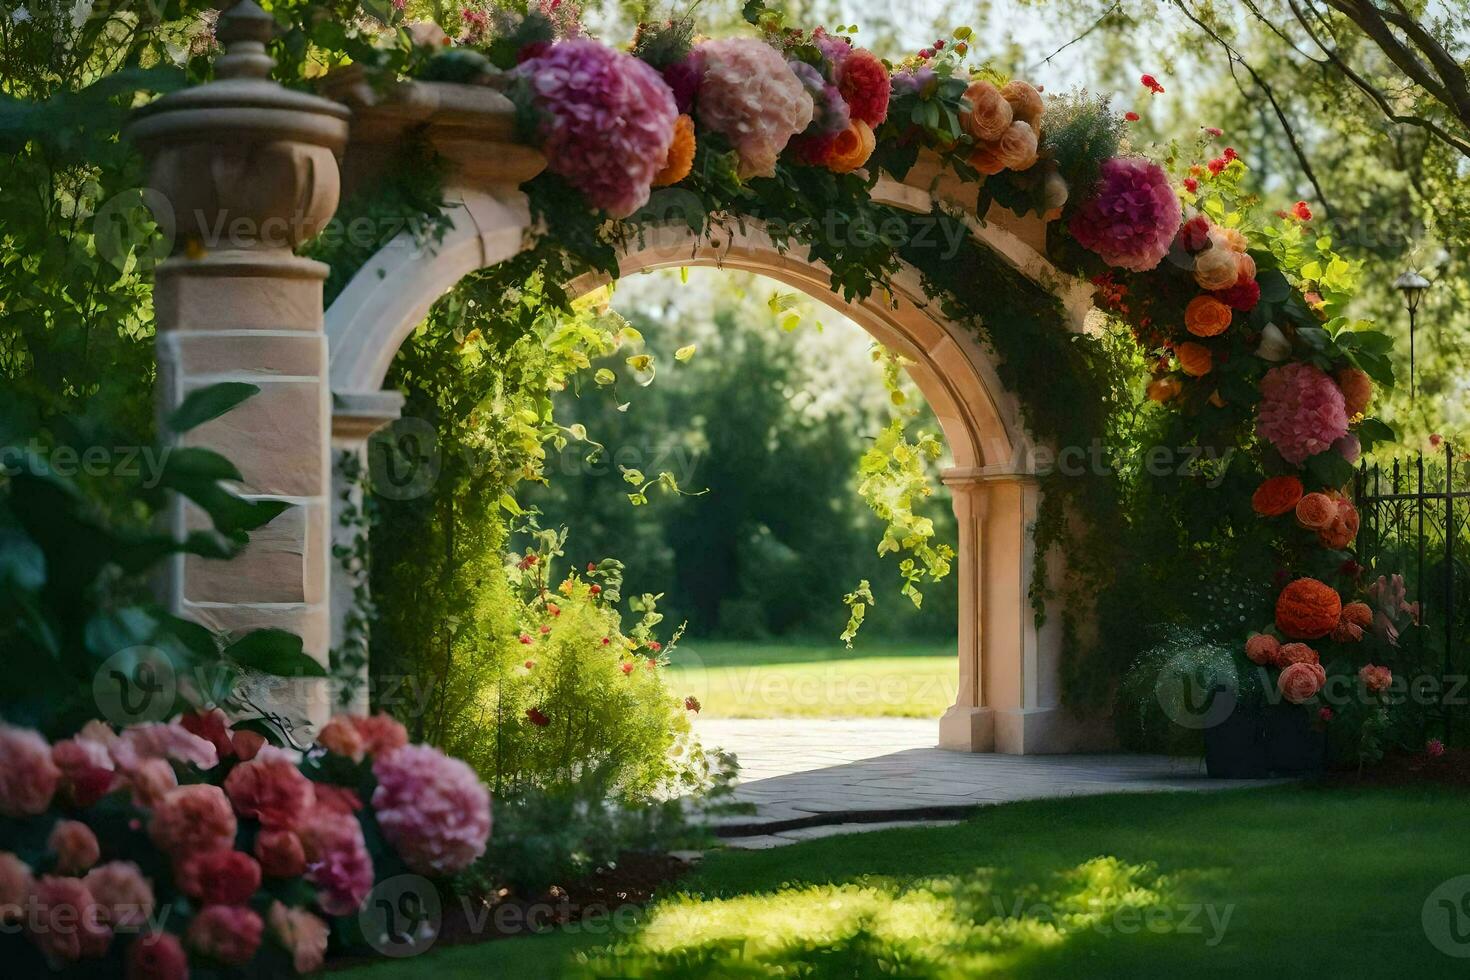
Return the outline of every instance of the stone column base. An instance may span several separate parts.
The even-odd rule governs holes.
[[[991,709],[968,706],[954,705],[949,708],[939,721],[939,747],[954,751],[978,753],[995,751],[995,714]]]
[[[1107,718],[1087,718],[1061,707],[1026,709],[1004,709],[995,711],[995,751],[1010,754],[1052,754],[1110,750],[1117,744]]]

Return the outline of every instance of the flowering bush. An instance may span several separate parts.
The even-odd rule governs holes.
[[[0,782],[0,855],[0,918],[19,927],[2,936],[8,969],[20,975],[99,962],[113,975],[173,978],[212,967],[249,968],[256,975],[282,976],[320,968],[332,935],[356,935],[357,913],[376,882],[407,870],[437,878],[457,874],[483,854],[490,835],[490,794],[467,767],[430,747],[407,745],[404,729],[389,718],[335,718],[325,741],[300,756],[243,739],[252,754],[244,759],[223,716],[213,711],[119,732],[95,721],[76,736],[50,745],[35,732],[0,725],[0,758],[15,763]],[[95,767],[111,773],[107,784],[81,804],[46,759],[76,759],[84,746]],[[367,734],[342,752],[341,732],[360,729]],[[159,765],[170,771],[171,784],[161,789]]]

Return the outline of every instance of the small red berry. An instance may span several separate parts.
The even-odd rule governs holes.
[[[605,646],[610,644],[610,639],[607,637],[603,637],[601,640],[601,644]]]
[[[602,589],[600,585],[594,583],[590,587],[589,592],[594,596],[601,595]]]
[[[591,573],[596,571],[597,565],[595,562],[589,562],[587,565],[587,572]]]
[[[534,668],[535,664],[535,660],[527,660],[523,663],[526,670],[530,670]]]
[[[549,634],[550,630],[550,625],[543,625],[539,628],[541,634]]]
[[[964,56],[968,50],[968,46],[966,42],[961,41],[956,44],[954,49],[958,55]]]
[[[630,662],[625,662],[620,665],[620,669],[624,675],[631,675],[634,668],[634,665]]]
[[[533,642],[532,638],[529,634],[523,633],[519,637],[519,642],[523,644],[530,644]]]
[[[938,39],[934,42],[933,46],[935,50],[941,50],[945,47],[946,43],[943,39]]]
[[[553,616],[559,616],[561,611],[559,607],[554,603],[548,603],[548,612]]]
[[[1125,112],[1125,119],[1129,122],[1135,122],[1139,121],[1141,117],[1137,112],[1131,111]]]
[[[654,652],[658,652],[662,650],[662,644],[657,641],[650,641],[648,645],[650,649]]]

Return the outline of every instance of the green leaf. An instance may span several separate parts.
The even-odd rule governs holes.
[[[27,591],[38,591],[46,582],[46,562],[44,552],[28,537],[18,531],[0,530],[0,585],[5,585],[7,593],[10,588]]]
[[[681,362],[686,362],[692,359],[696,352],[697,348],[697,344],[691,344],[678,348],[675,352],[674,356],[676,361]]]
[[[318,661],[303,652],[303,640],[294,634],[278,629],[260,629],[247,635],[226,648],[225,655],[236,663],[271,675],[294,677],[327,677],[326,670]]]
[[[242,382],[222,382],[191,391],[166,420],[166,427],[176,433],[184,433],[226,413],[260,391],[258,386]]]

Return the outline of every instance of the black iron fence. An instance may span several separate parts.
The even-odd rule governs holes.
[[[1361,465],[1356,480],[1356,497],[1362,521],[1357,544],[1362,562],[1375,574],[1403,574],[1409,600],[1419,602],[1419,619],[1424,628],[1410,630],[1401,640],[1402,652],[1416,670],[1438,672],[1445,696],[1429,716],[1430,728],[1438,727],[1446,740],[1470,738],[1470,711],[1465,704],[1470,691],[1460,680],[1470,674],[1470,456],[1460,455],[1446,441],[1432,452]]]

